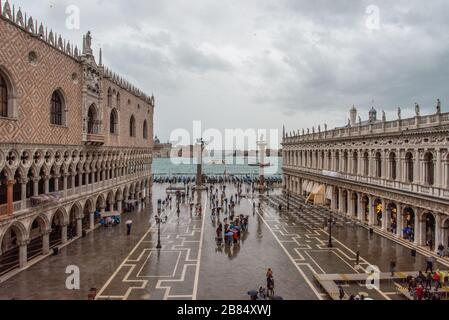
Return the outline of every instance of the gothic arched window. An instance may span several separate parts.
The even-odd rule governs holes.
[[[0,66],[0,117],[4,117],[13,118],[17,117],[17,96],[14,84],[11,79],[8,75],[7,71]]]
[[[51,103],[50,120],[51,124],[56,125],[64,125],[64,111],[64,101],[62,96],[60,92],[58,90],[53,92],[51,99]]]
[[[143,124],[143,137],[144,139],[148,139],[148,130],[147,121],[145,120]]]
[[[133,115],[132,115],[130,119],[129,127],[130,135],[131,137],[135,137],[136,135],[136,128],[135,119]]]
[[[110,87],[108,89],[108,107],[112,107],[112,91]]]
[[[99,133],[99,129],[97,112],[96,108],[94,104],[93,104],[89,107],[88,114],[88,134],[97,134]]]
[[[118,132],[118,117],[116,109],[113,109],[110,114],[110,133],[113,134],[117,134]]]
[[[116,104],[117,108],[120,108],[121,101],[120,92],[117,92],[116,99]]]
[[[6,81],[0,73],[0,116],[3,117],[8,117],[8,89]]]

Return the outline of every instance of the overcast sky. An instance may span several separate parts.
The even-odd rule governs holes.
[[[74,1],[17,0],[12,2],[80,46],[84,32],[92,31],[94,49],[103,48],[105,64],[134,83],[144,91],[156,96],[155,133],[163,140],[168,140],[171,130],[178,128],[192,129],[192,120],[202,120],[203,129],[250,128],[282,129],[284,123],[289,131],[326,123],[331,127],[344,125],[350,108],[354,103],[365,120],[373,102],[378,111],[385,110],[389,119],[396,119],[397,107],[401,105],[403,118],[414,113],[414,101],[419,102],[423,113],[435,112],[436,98],[442,99],[443,111],[448,111],[449,97],[449,0],[348,1],[296,0],[89,0]],[[67,5],[76,4],[80,9],[80,30],[68,30],[65,26]],[[379,9],[379,25],[376,12],[372,4]]]

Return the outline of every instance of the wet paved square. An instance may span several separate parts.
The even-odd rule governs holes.
[[[371,264],[377,265],[384,272],[388,271],[390,261],[395,259],[398,271],[417,271],[424,267],[424,256],[411,257],[409,250],[394,242],[375,234],[371,234],[363,227],[352,225],[343,225],[333,229],[334,246],[331,250],[327,246],[328,233],[319,224],[297,212],[280,213],[264,198],[246,196],[236,207],[236,214],[249,215],[249,231],[243,235],[240,244],[231,246],[217,245],[215,238],[216,219],[211,217],[206,191],[202,193],[200,199],[204,210],[202,216],[191,214],[188,204],[182,204],[179,217],[174,206],[166,209],[167,223],[161,225],[162,250],[156,250],[157,232],[153,211],[159,198],[165,197],[165,185],[155,185],[153,190],[152,205],[139,212],[125,214],[123,219],[133,218],[133,229],[130,237],[126,235],[126,226],[123,224],[115,228],[101,228],[74,242],[61,250],[59,255],[45,259],[0,285],[0,299],[86,299],[89,289],[94,286],[99,289],[98,299],[150,299],[154,300],[171,299],[248,299],[247,292],[265,284],[265,272],[268,267],[273,268],[277,295],[287,299],[329,299],[314,279],[314,273],[361,273]],[[391,283],[382,283],[381,290],[369,290],[357,284],[345,285],[346,292],[365,292],[373,299],[400,299]],[[81,271],[80,290],[68,290],[64,287],[67,276],[65,272],[67,265],[78,265]],[[355,253],[360,250],[360,268],[355,268]],[[253,212],[253,202],[261,203],[261,208]],[[228,196],[234,193],[233,187],[228,185]],[[271,195],[271,201],[279,196]]]

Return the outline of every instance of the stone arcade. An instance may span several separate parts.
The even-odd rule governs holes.
[[[92,38],[90,32],[85,36],[81,52],[74,46],[30,17],[5,2],[0,2],[0,108],[0,276],[19,268],[23,268],[49,254],[51,248],[64,245],[86,232],[94,230],[99,220],[95,212],[122,210],[123,202],[133,202],[139,210],[150,200],[151,176],[154,98],[145,94],[126,81],[103,66],[100,52],[98,65],[92,51]]]
[[[441,113],[441,103],[438,99],[435,114],[421,116],[419,104],[415,104],[415,117],[401,120],[401,112],[398,108],[398,119],[387,122],[384,112],[381,120],[377,120],[377,112],[373,107],[369,113],[369,120],[364,122],[357,120],[357,111],[355,107],[351,108],[348,126],[327,130],[304,134],[294,133],[284,134],[283,141],[285,188],[295,194],[308,195],[325,186],[325,202],[333,211],[351,217],[385,235],[412,246],[421,250],[436,250],[439,244],[449,247],[449,113]],[[411,231],[404,235],[404,230]]]

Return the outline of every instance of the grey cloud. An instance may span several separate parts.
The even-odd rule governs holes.
[[[424,112],[434,112],[436,98],[441,98],[444,108],[449,109],[449,95],[446,87],[449,79],[449,2],[445,0],[422,1],[414,0],[344,0],[338,1],[310,0],[233,0],[221,1],[197,0],[193,1],[87,0],[76,1],[81,10],[81,31],[65,30],[65,6],[75,1],[58,0],[51,9],[47,1],[18,0],[14,3],[79,45],[84,32],[91,29],[94,39],[94,48],[104,47],[104,59],[108,66],[133,81],[145,91],[153,91],[157,98],[156,131],[164,141],[174,125],[190,128],[190,121],[200,119],[224,129],[230,122],[232,127],[256,127],[260,125],[281,128],[283,123],[293,129],[325,122],[330,125],[343,125],[351,104],[358,105],[364,118],[373,103],[380,110],[385,109],[389,118],[400,105],[404,110],[403,115],[412,110],[415,100],[421,104]],[[367,30],[365,23],[367,5],[376,4],[380,10],[381,30]],[[172,120],[175,111],[182,120]]]
[[[181,68],[183,68],[197,72],[218,71],[232,71],[232,65],[228,62],[215,54],[203,52],[200,48],[193,46],[186,42],[183,42],[174,48],[173,47],[173,52],[174,58],[177,64]]]

